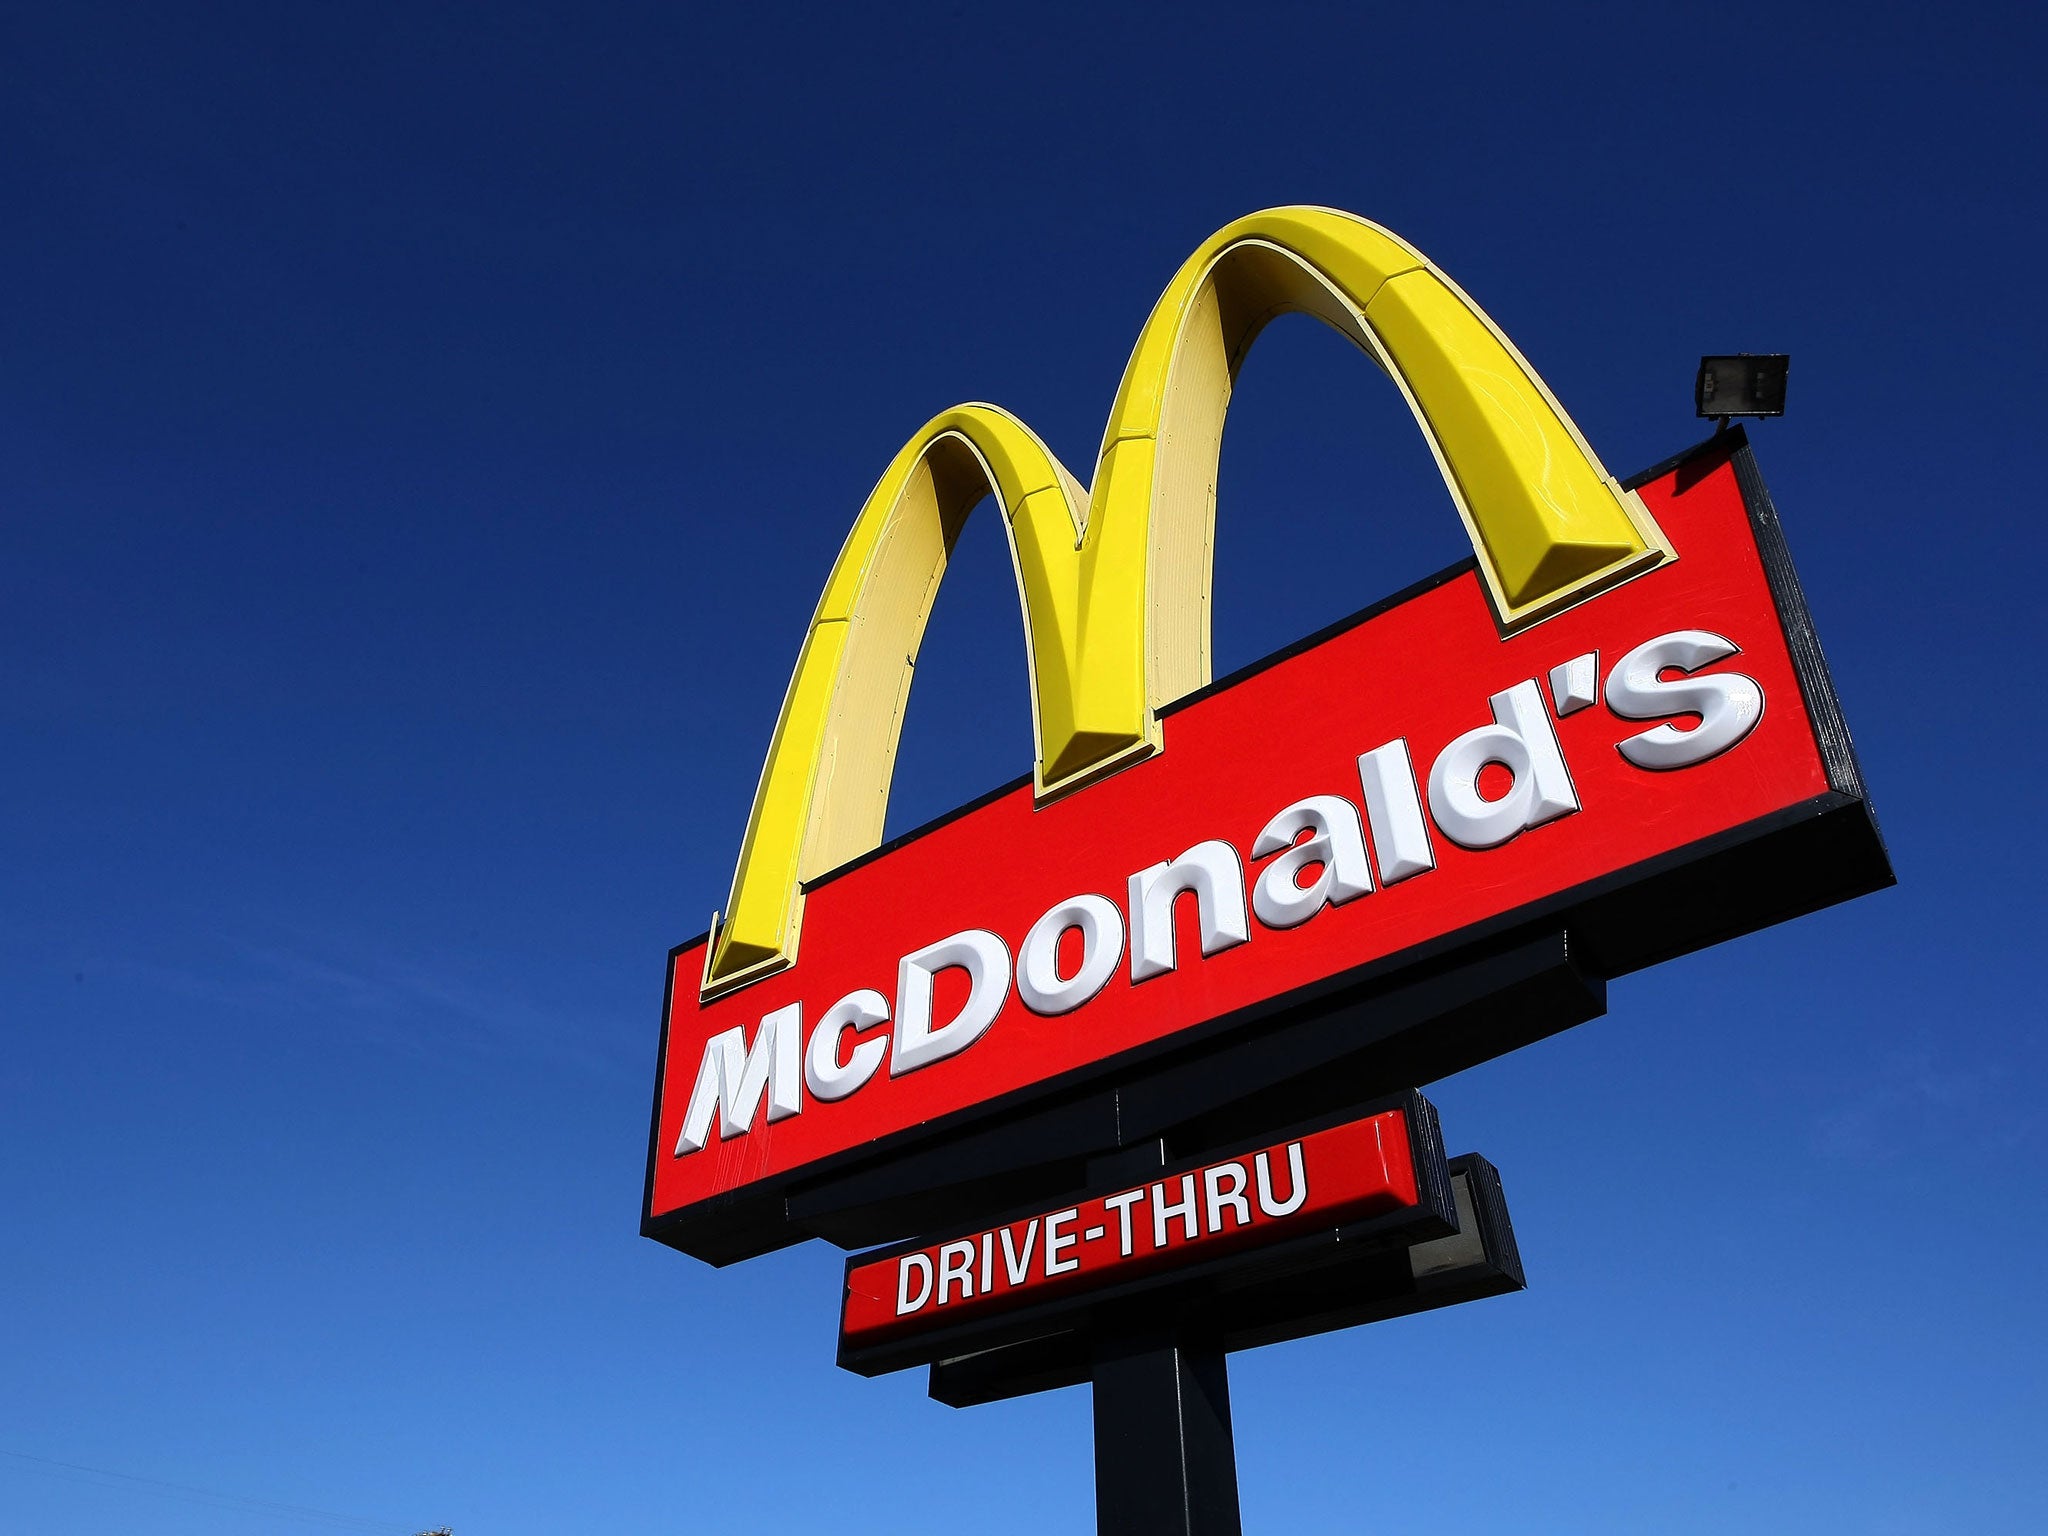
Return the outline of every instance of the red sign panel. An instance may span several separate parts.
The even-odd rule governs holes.
[[[777,1245],[759,1215],[795,1182],[1104,1074],[1126,1072],[1204,1029],[1253,1028],[1264,1011],[1359,971],[1539,915],[1828,808],[1853,804],[1869,856],[1791,911],[1716,878],[1681,916],[1629,908],[1638,934],[1609,975],[1889,881],[1772,516],[1737,433],[1638,487],[1678,558],[1504,640],[1470,565],[1166,710],[1164,752],[1063,799],[1035,806],[1028,781],[809,885],[798,963],[729,995],[701,1000],[702,939],[673,952],[646,1208],[648,1233],[720,1260]],[[746,1237],[719,1225],[753,1200]]]
[[[1266,1244],[1299,1233],[1418,1206],[1420,1198],[1405,1115],[1390,1111],[958,1238],[856,1265],[849,1271],[841,1325],[842,1348],[857,1348],[912,1333],[961,1323],[1031,1302],[1049,1301],[1168,1268]]]

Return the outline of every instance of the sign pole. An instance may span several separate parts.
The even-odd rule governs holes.
[[[1225,1352],[1220,1341],[1191,1336],[1173,1319],[1137,1302],[1106,1310],[1095,1320],[1091,1349],[1097,1536],[1242,1536]],[[1091,1187],[1139,1181],[1159,1172],[1169,1160],[1165,1141],[1155,1138],[1089,1159],[1086,1171]]]
[[[1196,1341],[1177,1333],[1170,1324],[1145,1328],[1133,1318],[1131,1327],[1103,1331],[1096,1339],[1092,1367],[1097,1536],[1242,1536],[1225,1354],[1219,1344]]]

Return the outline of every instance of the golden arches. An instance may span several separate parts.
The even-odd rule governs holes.
[[[763,770],[727,910],[718,924],[703,980],[706,996],[739,987],[793,961],[801,921],[803,884],[879,843],[913,661],[955,536],[972,505],[992,493],[1004,511],[1028,634],[1040,797],[1065,792],[1161,748],[1156,710],[1209,680],[1209,602],[1217,462],[1233,378],[1250,344],[1273,317],[1289,311],[1313,314],[1364,348],[1400,386],[1442,470],[1504,633],[1525,626],[1672,555],[1639,499],[1618,487],[1533,371],[1486,316],[1416,250],[1367,220],[1332,210],[1297,207],[1255,213],[1215,234],[1180,269],[1143,327],[1112,409],[1091,491],[1085,491],[1022,422],[993,406],[965,405],[934,418],[895,457],[858,516],[812,621]]]

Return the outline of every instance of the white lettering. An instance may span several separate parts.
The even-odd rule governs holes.
[[[804,1082],[814,1098],[828,1102],[846,1098],[873,1077],[887,1051],[887,1039],[880,1037],[860,1041],[846,1060],[841,1060],[842,1040],[848,1032],[870,1028],[889,1019],[888,1000],[870,988],[851,993],[829,1009],[812,1032],[804,1060]]]
[[[1307,798],[1281,811],[1260,832],[1252,847],[1253,858],[1280,855],[1257,876],[1251,906],[1262,923],[1273,929],[1293,928],[1308,920],[1326,905],[1340,904],[1371,892],[1372,886],[1358,810],[1338,796],[1320,795]],[[1316,866],[1316,875],[1305,887],[1300,883],[1303,870]],[[1303,832],[1311,835],[1296,843]]]
[[[1249,1203],[1244,1194],[1248,1181],[1246,1169],[1235,1161],[1208,1168],[1204,1173],[1208,1231],[1212,1234],[1222,1231],[1222,1212],[1224,1207],[1231,1207],[1236,1213],[1235,1226],[1248,1226],[1252,1219]],[[1227,1191],[1222,1187],[1227,1179],[1230,1185]]]
[[[1236,850],[1227,842],[1212,840],[1198,844],[1175,859],[1156,864],[1129,877],[1129,901],[1131,917],[1131,976],[1134,983],[1173,971],[1177,965],[1174,914],[1177,897],[1190,891],[1196,895],[1201,951],[1205,957],[1248,940],[1250,936],[1242,868]]]
[[[1021,1285],[1028,1275],[1031,1257],[1038,1233],[1039,1219],[1033,1216],[1027,1224],[1021,1253],[1014,1248],[1010,1227],[1000,1230],[1006,1277],[1011,1286]]]
[[[1125,933],[1122,917],[1114,903],[1101,895],[1085,894],[1063,902],[1048,911],[1032,926],[1019,950],[1016,982],[1020,1000],[1033,1012],[1047,1017],[1071,1012],[1096,996],[1114,973],[1122,957]],[[1073,977],[1064,979],[1058,974],[1058,951],[1063,934],[1074,929],[1082,934],[1083,955]]]
[[[1116,1212],[1119,1222],[1119,1240],[1121,1257],[1130,1257],[1133,1251],[1131,1207],[1145,1197],[1146,1191],[1142,1187],[1105,1197],[1103,1202],[1106,1208]]]
[[[1689,674],[1706,665],[1740,653],[1738,647],[1718,634],[1690,629],[1659,636],[1625,654],[1610,675],[1604,692],[1609,710],[1627,720],[1648,720],[1688,714],[1700,716],[1699,725],[1684,730],[1668,722],[1620,742],[1617,748],[1625,759],[1641,769],[1666,770],[1696,765],[1728,750],[1746,737],[1760,720],[1764,706],[1764,693],[1752,677],[1734,673],[1660,681],[1660,674],[1667,669]]]
[[[1157,1182],[1151,1185],[1154,1227],[1154,1249],[1167,1247],[1167,1223],[1174,1217],[1183,1218],[1185,1239],[1193,1240],[1199,1236],[1195,1177],[1191,1172],[1181,1178],[1181,1203],[1169,1204],[1165,1202],[1165,1185]]]
[[[1078,1219],[1078,1208],[1071,1208],[1045,1217],[1044,1272],[1047,1277],[1076,1270],[1080,1263],[1078,1257],[1062,1261],[1057,1257],[1064,1249],[1074,1247],[1080,1239],[1071,1234],[1060,1236],[1060,1225]]]
[[[897,1315],[901,1316],[921,1309],[929,1298],[933,1287],[933,1267],[929,1255],[920,1252],[905,1255],[899,1262],[899,1280],[897,1306]],[[910,1275],[914,1266],[921,1273],[922,1283],[915,1300],[910,1299]]]
[[[1594,704],[1598,695],[1598,675],[1599,653],[1593,650],[1576,657],[1551,669],[1549,677],[1555,713],[1562,718]]]
[[[1308,1189],[1303,1166],[1302,1144],[1296,1140],[1287,1145],[1290,1180],[1290,1195],[1285,1203],[1279,1202],[1274,1195],[1268,1152],[1260,1151],[1254,1159],[1258,1203],[1262,1212],[1268,1217],[1280,1217],[1288,1215],[1299,1209],[1307,1197]]]
[[[947,1059],[977,1041],[1003,1012],[1013,981],[1022,1008],[1046,1017],[1071,1013],[1100,994],[1120,965],[1127,938],[1133,984],[1176,971],[1179,899],[1190,894],[1203,957],[1248,942],[1253,914],[1269,929],[1293,928],[1325,908],[1371,893],[1375,877],[1386,886],[1436,868],[1430,824],[1461,847],[1482,851],[1581,808],[1551,713],[1573,715],[1600,696],[1619,719],[1657,722],[1616,745],[1626,762],[1651,771],[1688,767],[1726,752],[1754,730],[1766,704],[1757,680],[1735,672],[1697,674],[1741,651],[1712,631],[1682,630],[1654,637],[1624,655],[1599,689],[1600,652],[1590,650],[1548,671],[1548,686],[1529,678],[1490,696],[1492,722],[1461,733],[1437,754],[1421,791],[1407,738],[1396,738],[1357,757],[1361,804],[1333,794],[1307,796],[1274,815],[1249,846],[1261,867],[1248,889],[1241,853],[1228,840],[1208,839],[1128,877],[1128,912],[1104,895],[1084,892],[1049,908],[1026,932],[1015,965],[1003,938],[985,929],[967,929],[901,958],[894,1002],[872,988],[852,991],[828,1008],[806,1039],[800,1002],[763,1015],[751,1036],[737,1024],[707,1039],[672,1155],[702,1151],[714,1137],[740,1137],[765,1117],[770,1124],[801,1112],[806,1099],[842,1101],[873,1079],[885,1061],[895,1077]],[[1179,1215],[1191,1239],[1199,1226],[1193,1204],[1162,1205],[1166,1185],[1152,1185],[1155,1247],[1164,1247],[1170,1220]],[[1223,1194],[1228,1168],[1208,1173],[1212,1231],[1226,1206],[1250,1220],[1243,1179]],[[967,998],[946,1022],[934,1021],[937,974],[948,969],[965,973]],[[1142,1188],[1107,1198],[1128,1257]],[[1060,1256],[1080,1240],[1048,1226],[1041,1244],[1052,1273],[1079,1265]],[[1260,1209],[1276,1214],[1267,1153],[1256,1159]],[[1283,1215],[1305,1199],[1299,1145],[1288,1148],[1293,1185]],[[1481,793],[1482,776],[1491,764],[1504,771],[1508,788],[1493,800]],[[1062,975],[1061,950],[1070,931],[1080,933],[1079,958],[1071,976]],[[993,1237],[981,1242],[980,1291],[994,1281]],[[934,1281],[943,1301],[955,1279],[969,1296],[977,1290],[971,1270]],[[1040,1239],[1035,1225],[1025,1230],[1024,1272]],[[1014,1241],[1004,1232],[1006,1263],[1015,1270]]]
[[[1469,731],[1454,739],[1435,760],[1429,779],[1429,807],[1439,828],[1455,843],[1474,850],[1496,847],[1524,831],[1580,809],[1540,688],[1530,679],[1491,697],[1495,723]],[[1499,764],[1512,775],[1512,788],[1498,800],[1485,800],[1477,786],[1482,769],[1489,764]]]
[[[1365,807],[1381,883],[1390,885],[1436,866],[1407,742],[1402,737],[1360,756],[1358,764]]]
[[[900,1076],[956,1054],[980,1038],[1001,1010],[1010,982],[1010,956],[999,937],[983,930],[967,930],[904,957],[899,965],[898,997],[890,1075]],[[931,1022],[935,972],[954,967],[968,972],[971,992],[960,1013],[950,1022],[934,1029]]]
[[[751,1050],[746,1049],[742,1027],[736,1026],[708,1040],[674,1153],[677,1158],[702,1149],[708,1142],[715,1113],[721,1138],[738,1136],[750,1128],[766,1090],[769,1103],[767,1118],[771,1123],[801,1112],[801,1005],[790,1004],[762,1018]]]
[[[938,1251],[937,1305],[942,1306],[949,1301],[949,1287],[957,1281],[963,1299],[971,1298],[975,1293],[972,1271],[977,1247],[970,1238],[944,1243]]]

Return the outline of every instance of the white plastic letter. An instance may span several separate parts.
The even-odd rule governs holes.
[[[1269,1217],[1287,1216],[1302,1206],[1308,1192],[1303,1165],[1302,1145],[1297,1141],[1287,1145],[1290,1181],[1290,1195],[1284,1203],[1277,1201],[1273,1192],[1268,1152],[1260,1151],[1254,1159],[1258,1201],[1261,1211]]]
[[[763,1017],[750,1050],[746,1047],[742,1027],[736,1026],[708,1040],[674,1154],[678,1157],[701,1149],[709,1142],[712,1119],[716,1116],[721,1138],[736,1137],[751,1128],[765,1091],[769,1101],[767,1119],[772,1122],[798,1114],[802,1109],[801,1038],[801,1005],[792,1003]]]
[[[948,1303],[950,1287],[957,1282],[963,1299],[971,1299],[975,1293],[973,1273],[976,1245],[971,1238],[944,1243],[938,1250],[938,1268],[937,1305],[942,1306]]]
[[[1112,901],[1098,894],[1085,894],[1061,903],[1044,914],[1029,930],[1019,950],[1016,981],[1020,1000],[1034,1013],[1050,1016],[1072,1012],[1098,994],[1121,962],[1125,933],[1122,915]],[[1062,979],[1058,972],[1058,951],[1062,935],[1071,928],[1082,933],[1083,955],[1073,977]]]
[[[1550,670],[1549,678],[1556,715],[1562,718],[1590,706],[1598,697],[1598,674],[1599,652],[1586,652]]]
[[[1167,1228],[1169,1220],[1175,1217],[1182,1218],[1185,1239],[1194,1240],[1199,1234],[1195,1174],[1189,1173],[1181,1178],[1181,1201],[1174,1205],[1165,1202],[1166,1187],[1162,1182],[1150,1185],[1153,1207],[1155,1250],[1167,1246]]]
[[[1129,877],[1131,928],[1131,976],[1134,984],[1176,969],[1174,910],[1177,897],[1191,890],[1196,896],[1202,953],[1205,957],[1247,941],[1250,936],[1242,867],[1235,849],[1227,842],[1212,840],[1195,845],[1176,859],[1156,864]]]
[[[899,966],[898,995],[890,1074],[897,1077],[953,1055],[979,1039],[1000,1012],[1009,987],[1011,966],[1008,952],[998,937],[984,930],[967,930],[904,957]],[[936,1028],[931,1024],[934,973],[955,966],[968,972],[971,995],[955,1019]]]
[[[1131,1257],[1133,1250],[1131,1207],[1145,1197],[1146,1191],[1142,1186],[1136,1189],[1120,1192],[1103,1198],[1105,1208],[1115,1211],[1119,1220],[1120,1256]]]
[[[1455,844],[1474,850],[1499,846],[1523,831],[1580,809],[1540,688],[1530,679],[1491,697],[1495,723],[1469,731],[1453,740],[1436,759],[1429,778],[1429,806],[1437,825]],[[1498,800],[1488,801],[1478,791],[1480,771],[1489,763],[1498,763],[1512,775],[1512,788]]]
[[[933,1268],[930,1256],[923,1253],[909,1253],[899,1261],[899,1291],[896,1315],[901,1316],[921,1309],[930,1297],[933,1286]],[[921,1272],[922,1283],[915,1299],[910,1299],[910,1276],[913,1265]]]
[[[1044,1274],[1049,1277],[1078,1269],[1080,1262],[1079,1257],[1062,1260],[1058,1257],[1063,1251],[1076,1245],[1079,1239],[1072,1234],[1060,1235],[1061,1226],[1076,1219],[1078,1215],[1078,1208],[1071,1208],[1045,1217],[1044,1226]]]
[[[1226,1206],[1235,1211],[1235,1226],[1248,1226],[1252,1220],[1249,1203],[1244,1194],[1248,1181],[1246,1170],[1240,1163],[1230,1162],[1209,1168],[1204,1172],[1205,1198],[1208,1231],[1213,1234],[1222,1230],[1222,1212]],[[1228,1189],[1223,1187],[1228,1179]]]
[[[804,1081],[814,1099],[830,1102],[845,1098],[865,1084],[880,1066],[888,1047],[885,1036],[861,1040],[842,1064],[841,1043],[846,1032],[866,1029],[889,1020],[888,1000],[872,989],[861,989],[840,1000],[822,1017],[812,1033],[804,1061]]]
[[[1369,893],[1372,887],[1359,814],[1349,802],[1337,796],[1319,795],[1298,802],[1277,814],[1259,834],[1252,847],[1253,858],[1280,855],[1258,875],[1252,895],[1252,909],[1265,926],[1279,930],[1301,925],[1327,905],[1339,904]],[[1307,887],[1298,883],[1301,871],[1311,865],[1321,866]],[[1294,840],[1305,831],[1312,835],[1298,844]]]
[[[1039,1218],[1033,1217],[1026,1223],[1024,1242],[1020,1253],[1013,1245],[1011,1235],[1013,1229],[1007,1226],[1001,1229],[1001,1239],[1006,1277],[1011,1286],[1022,1285],[1029,1272],[1029,1266],[1039,1227]]]
[[[1435,868],[1435,860],[1407,743],[1402,737],[1360,756],[1358,761],[1363,797],[1381,882],[1388,885]]]
[[[1700,724],[1686,730],[1668,722],[1620,742],[1617,748],[1626,760],[1642,769],[1665,770],[1694,766],[1726,751],[1744,739],[1760,720],[1764,706],[1763,690],[1750,676],[1733,673],[1660,681],[1659,673],[1670,668],[1686,674],[1740,652],[1738,647],[1718,634],[1690,629],[1656,637],[1623,656],[1608,679],[1604,696],[1610,711],[1627,720],[1645,720],[1697,713]]]

